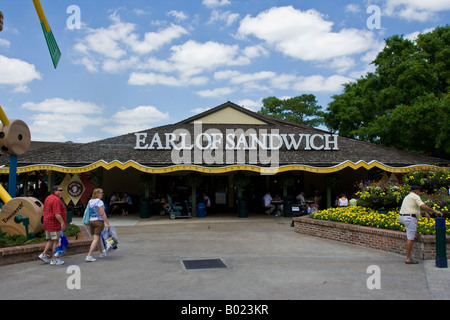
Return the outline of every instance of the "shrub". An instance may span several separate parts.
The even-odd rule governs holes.
[[[425,192],[429,194],[438,192],[439,190],[443,189],[447,192],[447,189],[450,185],[450,170],[446,169],[435,169],[437,170],[417,171],[408,173],[403,176],[404,183],[410,185],[417,185],[422,187]]]
[[[358,198],[358,205],[374,209],[382,208],[389,209],[395,208],[400,206],[403,199],[410,191],[410,187],[407,185],[401,185],[396,182],[375,182],[367,182],[362,186],[360,186],[360,190],[355,194]]]

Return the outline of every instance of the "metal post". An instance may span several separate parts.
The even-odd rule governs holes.
[[[446,229],[445,218],[436,217],[435,219],[436,237],[436,267],[441,268],[446,268],[448,267],[447,263],[446,250]]]
[[[16,197],[17,179],[17,155],[10,155],[9,160],[9,185],[8,189],[9,193],[12,198]],[[27,187],[26,185],[25,188]]]

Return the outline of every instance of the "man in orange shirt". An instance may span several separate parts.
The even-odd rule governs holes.
[[[39,256],[40,259],[46,263],[50,263],[50,265],[61,265],[65,263],[54,255],[55,250],[62,234],[66,227],[67,215],[66,208],[61,199],[63,188],[58,185],[52,186],[52,193],[45,199],[43,212],[44,211],[43,221],[46,238],[48,241],[44,251]],[[52,249],[52,259],[50,262],[48,251]]]

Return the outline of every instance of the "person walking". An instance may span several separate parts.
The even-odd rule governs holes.
[[[101,233],[106,226],[109,231],[110,228],[109,221],[106,215],[103,202],[101,199],[104,194],[103,190],[101,188],[97,188],[93,190],[92,196],[87,205],[90,211],[90,221],[89,223],[91,235],[93,236],[93,240],[90,247],[88,254],[86,257],[86,262],[93,262],[97,260],[91,256],[93,252],[97,247],[101,255],[98,257],[102,258],[106,256],[106,251],[102,248]]]
[[[65,264],[64,262],[55,256],[54,253],[62,233],[66,229],[67,219],[67,215],[66,208],[61,199],[63,188],[58,185],[52,186],[52,193],[44,200],[43,217],[43,222],[46,238],[48,241],[43,252],[38,256],[43,262],[48,263],[53,266]],[[49,259],[50,255],[48,254],[49,250],[52,250],[51,262]]]
[[[436,211],[424,204],[420,196],[422,192],[420,186],[411,186],[411,191],[404,199],[401,206],[398,219],[406,228],[407,243],[406,244],[406,257],[405,264],[416,264],[419,262],[412,259],[411,254],[415,236],[416,234],[418,220],[421,214],[421,210],[435,213],[442,216],[442,212]],[[429,221],[430,217],[429,214],[425,211],[425,215]]]

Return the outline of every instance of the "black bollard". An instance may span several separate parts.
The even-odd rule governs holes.
[[[436,267],[441,268],[446,268],[448,267],[447,263],[446,250],[446,229],[445,218],[436,217],[435,219],[436,237]]]

